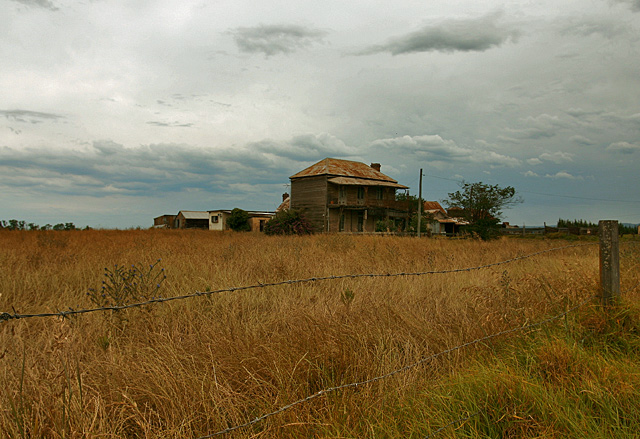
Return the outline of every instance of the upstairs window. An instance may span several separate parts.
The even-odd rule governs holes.
[[[340,186],[339,189],[339,200],[342,202],[346,201],[346,187],[344,186]]]
[[[357,196],[358,200],[363,200],[365,195],[365,189],[362,187],[358,187]]]

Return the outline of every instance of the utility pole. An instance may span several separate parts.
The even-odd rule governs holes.
[[[418,209],[417,214],[417,235],[419,239],[421,236],[421,221],[422,199],[422,184],[423,170],[422,168],[420,169],[419,186]]]

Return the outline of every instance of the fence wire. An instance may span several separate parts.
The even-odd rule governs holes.
[[[13,320],[43,317],[59,317],[64,318],[75,315],[106,311],[114,311],[140,307],[158,303],[162,303],[230,292],[244,291],[254,289],[314,282],[345,279],[386,277],[419,276],[456,273],[474,271],[507,264],[551,252],[572,248],[596,245],[598,243],[587,243],[570,245],[548,249],[498,262],[473,267],[445,270],[439,270],[415,272],[350,274],[308,278],[256,284],[238,287],[233,287],[169,297],[155,297],[146,301],[121,305],[116,305],[82,309],[74,309],[68,306],[66,311],[60,311],[43,313],[21,314],[14,309],[14,313],[0,312],[0,323]]]
[[[271,412],[262,415],[248,422],[230,427],[208,435],[198,437],[197,439],[205,439],[230,433],[236,430],[251,426],[260,422],[268,418],[286,411],[296,406],[315,399],[319,397],[339,390],[367,385],[399,374],[431,361],[437,358],[467,347],[490,340],[497,337],[521,331],[532,329],[562,318],[572,312],[587,304],[598,296],[594,295],[586,299],[569,309],[561,313],[538,322],[512,328],[479,338],[420,359],[410,364],[403,367],[387,373],[367,380],[340,385],[321,390],[313,394],[283,406]]]
[[[441,427],[437,430],[430,434],[423,439],[428,439],[433,437],[443,431],[447,428],[453,425],[464,422],[475,416],[479,415],[483,410],[478,410],[468,416],[454,420],[447,424]],[[627,294],[636,289],[640,285],[640,281],[633,286],[621,292],[621,296]],[[587,301],[600,297],[597,295],[587,300]],[[576,309],[585,304],[582,303],[572,309]],[[572,311],[570,310],[565,312],[568,313]],[[640,268],[639,266],[635,268]]]

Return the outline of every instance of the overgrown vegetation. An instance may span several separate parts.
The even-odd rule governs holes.
[[[243,210],[238,208],[234,208],[231,212],[227,220],[227,224],[231,230],[239,232],[246,231],[250,231],[251,229],[249,222],[249,216],[247,212]]]
[[[498,226],[504,209],[523,202],[512,186],[501,187],[497,185],[491,185],[480,182],[470,183],[464,181],[460,184],[461,190],[448,194],[448,198],[444,202],[449,210],[449,214],[456,217],[463,218],[471,224],[463,229],[475,234],[484,240],[495,238],[499,236]],[[456,213],[452,214],[453,209]]]
[[[599,225],[586,220],[580,219],[569,220],[559,218],[557,224],[557,228],[585,228],[598,229]],[[638,232],[637,225],[626,225],[621,223],[618,225],[619,235],[632,234],[637,234]]]
[[[41,230],[45,231],[47,230],[64,231],[77,230],[76,226],[72,222],[55,224],[56,225],[47,224],[43,226],[40,226],[34,223],[27,223],[23,220],[10,219],[12,220],[0,220],[0,229],[12,230],[29,230],[34,231]]]
[[[313,233],[313,226],[307,219],[302,212],[294,209],[289,209],[277,212],[274,217],[265,224],[264,233],[268,235],[307,235]]]
[[[424,277],[401,276],[320,281],[203,296],[154,306],[151,314],[132,309],[119,311],[127,323],[110,332],[102,312],[79,315],[71,319],[37,318],[0,322],[0,430],[8,437],[115,437],[176,438],[204,436],[245,422],[323,389],[375,377],[401,368],[424,357],[507,328],[521,327],[559,313],[596,292],[598,273],[598,251],[595,245],[566,249],[487,269]],[[543,327],[468,347],[375,383],[337,391],[299,405],[226,437],[338,437],[389,438],[424,437],[455,420],[478,413],[435,436],[439,437],[634,437],[640,415],[639,269],[640,249],[635,242],[621,242],[623,304],[607,317],[589,305]],[[559,240],[421,240],[387,236],[314,235],[265,237],[259,234],[223,234],[197,230],[149,230],[67,233],[0,231],[0,312],[40,313],[95,305],[86,296],[87,288],[105,282],[115,291],[137,277],[131,264],[146,274],[150,270],[148,295],[157,296],[155,275],[161,272],[163,297],[231,287],[352,273],[401,273],[474,267],[567,244]],[[104,274],[118,268],[114,283]],[[164,273],[155,265],[161,257]]]

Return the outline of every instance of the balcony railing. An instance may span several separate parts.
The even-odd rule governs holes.
[[[407,211],[409,207],[409,202],[405,201],[387,200],[382,200],[374,198],[356,199],[351,199],[337,198],[338,197],[329,199],[329,208],[336,208],[343,207],[352,208],[356,207],[363,208],[383,208]]]

